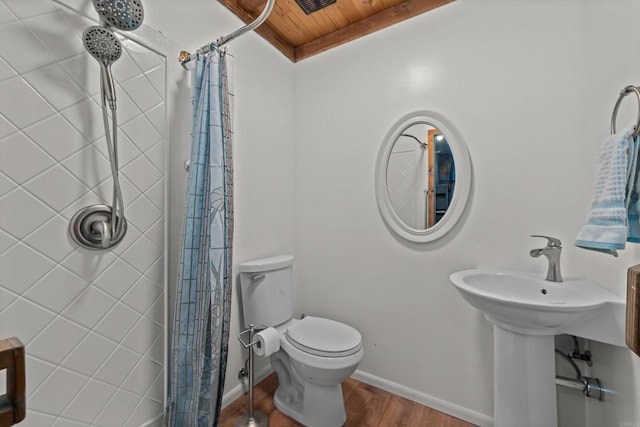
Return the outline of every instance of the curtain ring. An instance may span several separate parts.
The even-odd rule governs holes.
[[[611,120],[611,134],[616,134],[616,122],[618,111],[622,101],[625,97],[633,92],[637,95],[639,105],[638,118],[634,129],[633,138],[637,137],[640,132],[640,90],[637,86],[629,85],[622,90],[614,108]]]

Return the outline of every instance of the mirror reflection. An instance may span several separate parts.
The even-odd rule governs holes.
[[[386,179],[388,196],[392,209],[399,219],[408,227],[419,230],[426,230],[438,223],[447,211],[451,203],[454,193],[456,177],[455,172],[455,163],[446,136],[435,127],[425,123],[414,123],[403,130],[397,137],[388,158]]]

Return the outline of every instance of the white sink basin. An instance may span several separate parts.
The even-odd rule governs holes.
[[[494,427],[557,427],[555,376],[554,335],[564,333],[596,340],[611,344],[624,346],[625,300],[588,280],[570,278],[561,283],[550,282],[529,273],[483,269],[454,272],[449,278],[465,300],[480,311],[494,324]]]
[[[490,321],[517,332],[550,335],[569,333],[566,329],[575,324],[581,324],[597,314],[599,309],[610,302],[620,300],[617,296],[598,285],[586,279],[565,278],[563,282],[550,282],[529,273],[483,269],[475,269],[453,273],[449,278],[465,300],[474,307],[484,312]]]

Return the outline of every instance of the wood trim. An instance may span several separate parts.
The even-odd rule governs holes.
[[[392,25],[454,1],[455,0],[406,0],[404,2],[361,20],[300,46],[295,47],[295,62],[299,61],[361,37]]]
[[[254,30],[288,58],[294,62],[296,61],[294,48],[267,24],[264,23]],[[247,24],[253,22],[258,17],[259,12],[255,15],[248,12],[240,6],[236,0],[219,0],[219,2],[228,8]],[[220,38],[222,35],[218,35]]]
[[[287,34],[278,31],[278,21],[292,20],[290,16],[281,16],[277,19],[270,18],[255,30],[259,34],[294,63],[392,25],[455,1],[456,0],[406,0],[400,3],[316,38],[299,46],[287,39]],[[312,18],[310,22],[292,21],[288,25],[292,40],[303,40],[315,31],[328,26],[331,20],[334,28],[341,24],[333,21],[341,18],[342,14],[331,14],[324,10],[319,10],[315,15],[308,15]],[[217,0],[230,10],[244,22],[249,23],[255,20],[266,4],[266,0]],[[347,9],[352,12],[360,10],[352,2],[358,0],[339,0],[334,6],[340,9]],[[307,24],[314,23],[313,28],[307,28]],[[271,14],[278,14],[276,6]],[[297,34],[293,28],[297,28]]]
[[[427,144],[428,162],[428,216],[427,214],[428,221],[427,226],[429,228],[435,225],[435,139],[435,135],[441,133],[436,129],[429,129],[428,132]]]
[[[6,395],[0,396],[0,427],[7,427],[18,423],[24,419],[26,415],[26,397],[25,374],[25,360],[24,345],[16,338],[9,338],[4,340],[0,341],[0,370],[7,369],[6,382]]]
[[[627,279],[627,300],[626,323],[626,328],[625,339],[628,346],[636,355],[640,356],[640,265],[636,265],[628,268]]]

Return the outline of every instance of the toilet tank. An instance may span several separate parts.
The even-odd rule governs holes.
[[[246,329],[251,323],[255,326],[264,325],[275,326],[290,320],[293,316],[293,255],[280,255],[246,262],[239,265],[243,315]]]

